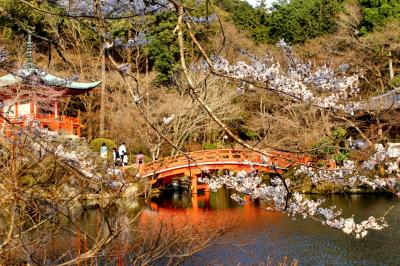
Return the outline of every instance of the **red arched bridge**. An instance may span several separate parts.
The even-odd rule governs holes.
[[[144,164],[140,171],[142,177],[152,177],[152,184],[156,184],[163,185],[171,183],[173,178],[181,176],[187,176],[192,178],[192,191],[197,193],[197,189],[205,188],[197,183],[197,177],[208,171],[217,170],[222,170],[243,171],[250,172],[256,170],[263,172],[272,173],[276,170],[282,170],[297,164],[305,164],[310,161],[310,157],[296,154],[281,152],[274,152],[268,153],[268,156],[263,156],[253,151],[242,149],[219,149],[215,150],[206,150],[190,152],[185,155],[177,155],[164,158],[159,160]]]

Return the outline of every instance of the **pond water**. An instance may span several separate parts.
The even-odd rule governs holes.
[[[230,192],[224,188],[215,193],[207,193],[193,197],[175,192],[166,192],[153,199],[152,206],[143,213],[144,217],[148,215],[165,219],[175,219],[179,217],[184,217],[200,215],[207,215],[212,219],[222,218],[225,223],[233,222],[238,225],[216,240],[216,244],[200,252],[185,262],[186,265],[222,264],[227,265],[239,264],[244,265],[258,264],[262,262],[267,262],[269,257],[274,263],[282,260],[285,256],[298,260],[300,265],[400,265],[400,199],[387,195],[348,195],[347,197],[339,195],[333,195],[326,198],[326,204],[335,205],[342,209],[346,218],[354,213],[356,221],[367,218],[371,215],[378,217],[384,213],[393,205],[395,206],[388,215],[387,220],[389,227],[381,231],[371,232],[363,239],[357,239],[353,236],[349,236],[340,231],[328,228],[313,220],[299,218],[294,221],[283,213],[266,211],[266,204],[262,202],[251,203],[244,206],[239,206],[230,199]]]

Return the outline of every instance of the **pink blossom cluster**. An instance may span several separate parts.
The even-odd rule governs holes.
[[[269,89],[285,96],[288,96],[295,100],[315,105],[319,107],[336,111],[340,110],[352,114],[358,109],[359,105],[357,102],[348,102],[349,98],[359,93],[359,75],[355,74],[351,75],[345,75],[335,72],[333,69],[326,65],[313,70],[310,62],[304,63],[295,57],[291,47],[282,40],[277,44],[286,55],[288,63],[288,68],[285,72],[278,62],[275,62],[272,57],[259,58],[247,53],[251,62],[250,64],[240,61],[235,64],[230,64],[228,60],[220,56],[212,56],[212,68],[219,73],[247,82],[265,85]],[[199,68],[205,68],[203,63]]]
[[[297,192],[289,194],[287,187],[290,187],[290,179],[283,181],[279,178],[275,178],[271,180],[271,185],[262,184],[262,179],[254,172],[248,174],[243,171],[236,174],[231,173],[215,178],[199,178],[197,181],[207,183],[212,191],[217,190],[223,186],[234,189],[238,192],[249,196],[254,199],[258,198],[270,202],[273,209],[277,210],[284,211],[294,219],[298,216],[305,218],[311,217],[320,221],[324,225],[341,230],[347,234],[354,234],[358,239],[366,236],[369,230],[380,230],[388,226],[384,218],[378,218],[370,217],[366,220],[359,223],[355,222],[353,217],[349,218],[341,218],[341,210],[337,210],[335,206],[328,208],[320,207],[324,203],[324,199],[312,200],[307,198],[303,195]],[[236,193],[230,197],[241,204],[247,203],[244,199]]]
[[[382,144],[376,144],[374,153],[366,160],[359,163],[359,167],[353,160],[345,160],[342,165],[332,169],[317,169],[309,165],[301,165],[296,169],[295,176],[303,175],[310,178],[311,182],[315,184],[326,182],[330,182],[351,187],[360,186],[370,186],[373,190],[378,189],[387,189],[393,192],[396,192],[396,185],[400,180],[400,171],[399,167],[400,163],[400,158],[399,149],[393,144],[391,144],[385,149]],[[380,177],[374,174],[374,171],[383,170],[377,168],[383,168],[386,176],[384,177]]]

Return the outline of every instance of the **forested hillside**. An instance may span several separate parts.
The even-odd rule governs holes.
[[[181,81],[180,55],[176,35],[176,13],[167,9],[127,19],[119,19],[122,9],[103,9],[96,12],[103,12],[104,20],[90,18],[96,7],[83,3],[67,6],[55,1],[22,1],[2,0],[0,4],[2,32],[1,39],[8,51],[15,67],[24,63],[24,44],[27,32],[32,30],[35,46],[35,63],[44,69],[57,72],[68,77],[79,77],[84,80],[104,80],[106,99],[101,100],[99,92],[71,99],[64,103],[64,112],[77,114],[78,110],[87,125],[83,133],[90,139],[97,137],[99,132],[110,138],[118,138],[132,131],[138,136],[128,140],[135,148],[149,151],[158,145],[155,139],[144,138],[143,129],[147,127],[139,118],[120,126],[121,116],[139,117],[136,111],[126,108],[127,103],[122,103],[124,86],[117,72],[136,73],[138,81],[145,85],[147,111],[154,112],[150,117],[161,117],[178,111],[167,102],[165,107],[155,110],[155,106],[162,106],[166,98],[173,97],[177,106],[184,106],[179,100]],[[298,57],[305,62],[310,60],[314,67],[328,64],[334,69],[344,68],[349,73],[362,73],[361,86],[363,95],[378,95],[390,90],[399,84],[399,5],[398,1],[339,1],[333,0],[279,1],[268,10],[262,2],[255,9],[243,1],[235,0],[229,1],[217,0],[212,3],[207,1],[188,2],[191,11],[190,18],[195,24],[193,32],[209,56],[219,52],[231,61],[246,60],[248,51],[258,56],[272,55],[284,66],[286,60],[275,44],[282,39],[293,45]],[[265,113],[280,110],[279,104],[275,103],[273,94],[266,96],[259,91],[247,88],[245,94],[234,94],[236,84],[225,85],[227,92],[216,92],[215,98],[220,93],[226,98],[230,111],[222,116],[233,130],[243,138],[254,141],[268,133],[272,140],[291,146],[293,142],[302,147],[310,146],[321,136],[329,134],[330,126],[313,131],[317,125],[309,124],[312,134],[305,138],[298,133],[303,126],[298,117],[293,117],[278,132]],[[217,145],[223,136],[222,132],[205,118],[196,125],[196,130],[185,133],[185,137],[177,136],[175,141],[183,146],[192,143]],[[202,55],[188,36],[184,36],[187,47],[187,64],[194,66],[200,63]],[[108,46],[105,65],[106,81],[102,75],[102,63],[100,59],[103,46]],[[64,12],[76,18],[55,15]],[[176,127],[170,134],[182,135]],[[214,102],[212,89],[207,100]],[[278,117],[287,119],[287,113],[283,112]],[[293,138],[288,142],[284,136],[289,135]],[[109,61],[108,56],[112,57],[116,65]],[[102,100],[105,109],[101,111]],[[103,129],[98,131],[100,124]]]
[[[341,14],[347,14],[354,18],[360,16],[357,24],[352,25],[356,30],[354,33],[359,36],[367,34],[376,30],[383,30],[387,22],[398,22],[400,11],[400,3],[395,0],[382,1],[362,0],[307,0],[277,1],[273,3],[273,7],[267,10],[265,5],[262,0],[258,7],[254,8],[245,1],[235,0],[231,1],[217,0],[216,4],[229,13],[229,17],[236,26],[248,32],[248,36],[258,43],[275,43],[282,38],[291,43],[300,43],[313,38],[337,32],[340,21],[337,21]],[[356,10],[349,10],[349,6],[356,6]]]

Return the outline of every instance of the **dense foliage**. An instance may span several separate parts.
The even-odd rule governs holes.
[[[243,30],[247,31],[251,38],[258,43],[263,43],[268,42],[268,15],[266,11],[262,6],[255,8],[254,9],[251,5],[244,1],[230,0],[217,0],[216,3],[230,14],[232,20],[237,27]]]
[[[168,83],[171,79],[171,75],[178,65],[177,63],[179,59],[179,51],[175,35],[172,33],[176,25],[176,14],[172,12],[164,12],[158,14],[155,16],[154,25],[158,25],[152,29],[150,37],[150,43],[147,48],[147,53],[149,54],[149,58],[154,66],[155,69],[158,73],[156,82],[160,83]]]
[[[381,26],[389,19],[400,19],[400,1],[396,0],[361,0],[360,2],[363,7],[363,20],[362,24],[361,33],[365,33]]]
[[[314,38],[325,34],[334,32],[336,27],[335,19],[335,15],[340,9],[340,1],[336,0],[294,0],[290,1],[281,1],[275,4],[274,5],[269,21],[268,34],[270,41],[275,42],[283,38],[287,41],[292,43],[303,42],[308,39]]]
[[[247,32],[249,36],[257,43],[275,43],[282,38],[291,43],[299,43],[326,34],[335,32],[337,24],[337,15],[343,8],[343,0],[294,0],[290,1],[284,0],[277,1],[270,10],[267,10],[263,4],[255,8],[246,2],[235,0],[231,1],[225,0],[216,0],[215,3],[229,13],[231,19],[237,27]],[[371,31],[384,25],[387,20],[400,18],[400,1],[396,0],[360,0],[359,3],[362,7],[362,11],[363,19],[360,32],[365,33]]]
[[[3,36],[11,39],[15,37],[16,34],[20,34],[27,30],[34,30],[38,34],[44,37],[49,37],[57,29],[57,25],[63,20],[59,18],[47,16],[43,13],[37,12],[32,12],[32,8],[28,6],[12,0],[1,0],[0,3],[1,7],[0,11],[2,11],[0,14],[0,28]],[[52,10],[53,7],[45,2],[41,4],[41,8]],[[38,4],[32,1],[31,5],[38,6]]]
[[[249,32],[252,39],[259,43],[267,43],[265,42],[275,43],[280,39],[284,38],[287,42],[295,43],[333,32],[336,26],[335,19],[335,14],[340,10],[341,6],[340,0],[298,0],[288,1],[284,0],[274,3],[273,7],[269,12],[263,4],[254,8],[246,2],[240,1],[235,1],[219,0],[215,2],[228,12],[236,26]]]

